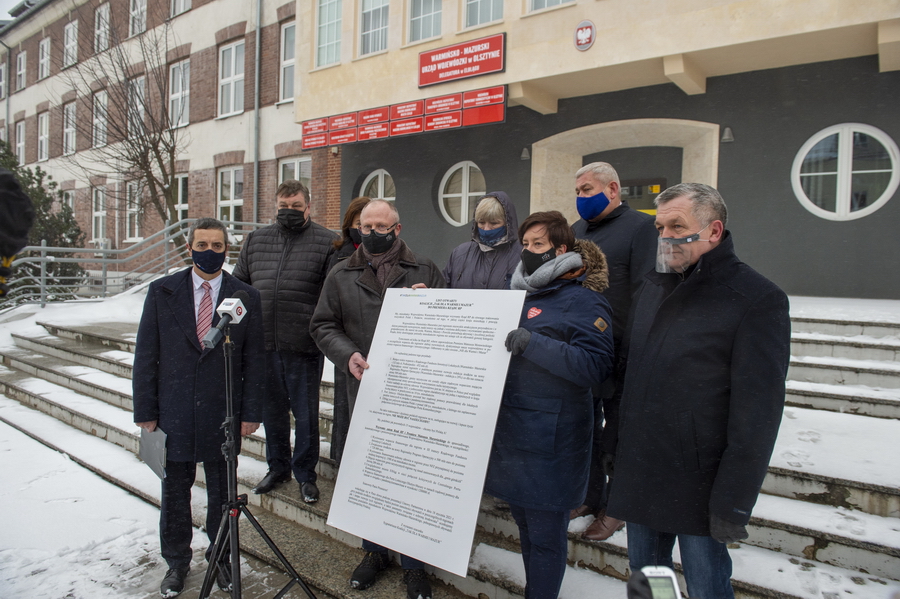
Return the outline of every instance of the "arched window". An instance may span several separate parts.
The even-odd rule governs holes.
[[[439,204],[442,215],[447,221],[455,226],[462,226],[473,220],[475,207],[478,199],[485,195],[486,191],[485,179],[480,169],[473,161],[463,161],[450,168],[441,180]]]
[[[389,173],[383,169],[378,169],[374,171],[365,179],[361,188],[361,195],[369,197],[373,199],[383,199],[389,201],[394,201],[396,196],[396,192],[393,179]]]
[[[876,211],[892,197],[900,183],[898,164],[900,157],[897,144],[884,132],[874,127],[858,123],[846,123],[826,128],[813,136],[801,147],[794,161],[792,172],[792,184],[795,195],[805,208],[819,217],[830,220],[852,220],[866,216]]]

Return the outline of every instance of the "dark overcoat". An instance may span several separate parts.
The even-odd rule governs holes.
[[[702,256],[692,273],[682,282],[681,275],[650,272],[635,302],[633,324],[626,344],[627,362],[614,476],[607,513],[613,517],[671,533],[708,536],[710,513],[738,525],[747,525],[765,475],[782,417],[790,344],[788,298],[782,290],[736,257],[730,232],[719,245]]]
[[[172,461],[203,462],[222,459],[221,446],[225,439],[224,430],[220,428],[226,417],[225,360],[222,341],[213,349],[203,349],[197,337],[191,267],[153,282],[148,289],[137,337],[133,373],[134,422],[158,421],[158,425],[167,435],[167,459]],[[233,344],[233,384],[236,422],[260,422],[262,401],[265,392],[266,366],[260,297],[258,291],[223,271],[223,280],[214,307],[239,291],[245,291],[250,299],[244,321],[230,326]],[[220,321],[218,314],[214,313],[213,327]]]

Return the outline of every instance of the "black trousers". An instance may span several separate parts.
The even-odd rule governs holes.
[[[170,568],[186,568],[190,566],[192,555],[191,544],[193,532],[191,509],[191,491],[196,475],[196,462],[166,462],[166,476],[162,481],[160,528],[161,554]],[[206,522],[206,529],[210,544],[206,554],[208,560],[222,517],[222,506],[228,499],[227,476],[227,463],[223,459],[204,463],[208,502]]]

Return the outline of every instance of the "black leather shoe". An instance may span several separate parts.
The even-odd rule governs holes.
[[[427,575],[423,569],[410,569],[404,571],[404,575],[403,579],[407,587],[407,599],[432,599],[432,590]]]
[[[291,471],[289,471],[282,473],[276,473],[270,470],[258,484],[251,490],[256,494],[266,494],[281,484],[290,481],[292,477]]]
[[[167,598],[177,597],[183,591],[186,577],[190,570],[189,566],[188,568],[172,568],[167,571],[160,587],[160,593],[162,597]]]
[[[300,484],[300,489],[303,500],[306,503],[316,503],[319,499],[319,490],[314,482],[305,482]]]
[[[378,574],[390,565],[390,560],[387,553],[367,552],[362,561],[357,567],[351,575],[350,584],[351,588],[359,590],[363,590],[371,586],[377,579]]]
[[[222,591],[229,592],[232,590],[231,562],[224,562],[219,565],[216,578],[217,585]]]

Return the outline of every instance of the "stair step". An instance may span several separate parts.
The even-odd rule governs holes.
[[[132,366],[134,357],[134,353],[68,339],[63,339],[49,335],[39,335],[29,336],[13,333],[12,337],[17,347],[42,354],[72,361],[82,365],[92,367],[120,377],[131,378]]]
[[[791,339],[791,350],[793,355],[887,361],[897,361],[900,357],[900,337],[882,337],[829,335],[818,333],[811,333],[793,332]]]
[[[815,333],[848,337],[858,336],[877,337],[900,337],[900,323],[896,322],[867,320],[851,317],[847,319],[829,318],[799,317],[791,316],[792,332],[807,333]]]
[[[884,388],[853,385],[838,385],[789,380],[786,383],[786,404],[793,406],[882,418],[900,419],[900,388]]]
[[[37,325],[43,327],[50,335],[81,342],[87,344],[105,346],[121,351],[134,353],[138,325],[134,323],[103,323],[87,325],[62,325],[36,321]]]
[[[854,360],[843,358],[791,356],[787,380],[842,385],[855,385],[890,388],[900,388],[900,363],[891,361],[867,360]]]

